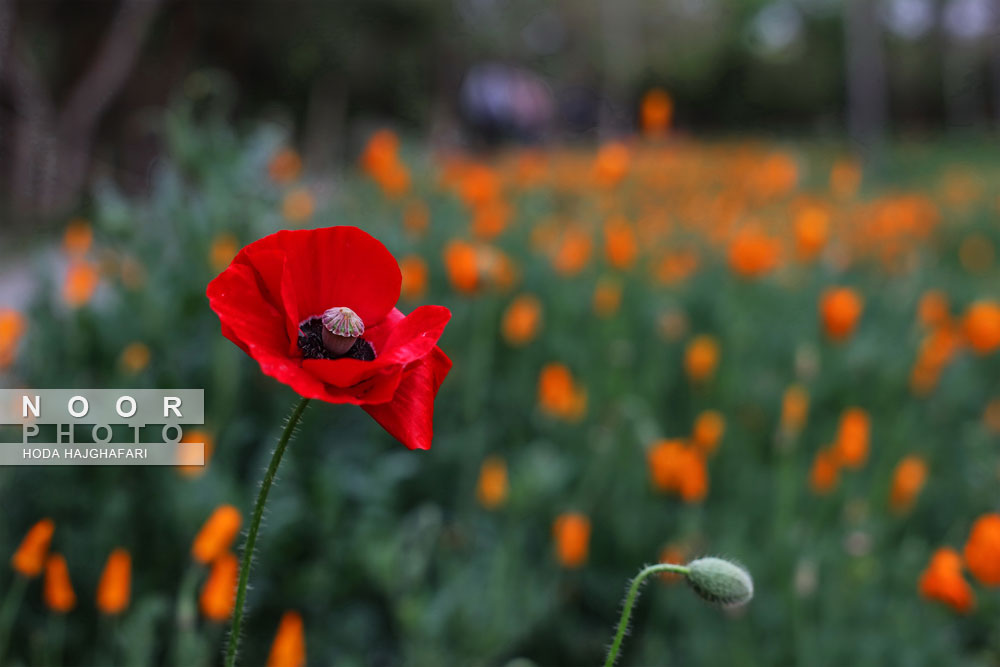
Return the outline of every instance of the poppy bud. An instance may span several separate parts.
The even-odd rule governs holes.
[[[356,339],[363,334],[365,329],[363,321],[352,309],[345,307],[333,307],[324,312],[322,316],[322,339],[324,347],[333,355],[342,355],[348,352],[354,344]]]
[[[753,596],[753,580],[745,569],[729,561],[713,557],[706,557],[695,560],[688,564],[687,578],[694,591],[705,600],[725,606],[740,606],[750,601]]]

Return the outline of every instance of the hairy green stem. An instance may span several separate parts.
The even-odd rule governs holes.
[[[234,609],[225,662],[226,667],[234,667],[239,643],[241,625],[244,611],[246,592],[255,544],[268,494],[285,450],[299,420],[310,399],[302,398],[292,411],[272,456],[269,465],[261,482],[242,555]]]
[[[666,563],[661,563],[645,567],[631,582],[624,602],[621,616],[616,633],[604,663],[604,667],[612,667],[616,661],[627,629],[634,604],[638,597],[640,588],[645,579],[652,574],[667,572],[686,575],[690,572],[686,566]]]

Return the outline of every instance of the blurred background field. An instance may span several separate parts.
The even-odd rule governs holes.
[[[221,335],[204,288],[244,244],[280,229],[355,224],[381,239],[399,260],[404,277],[401,310],[441,303],[454,313],[440,344],[455,363],[436,402],[434,448],[407,452],[357,408],[313,402],[283,464],[258,545],[245,632],[244,664],[264,664],[284,612],[301,613],[309,665],[599,665],[629,577],[644,563],[716,554],[737,558],[753,573],[758,594],[748,607],[730,613],[705,605],[668,577],[645,588],[622,665],[1000,665],[999,586],[1000,282],[1000,168],[993,129],[1000,114],[1000,7],[988,0],[860,2],[391,2],[203,4],[185,2],[0,2],[0,183],[0,385],[15,387],[204,387],[207,423],[192,436],[210,444],[206,468],[0,468],[0,556],[12,555],[30,526],[47,516],[56,524],[51,548],[65,556],[76,600],[63,614],[44,601],[42,580],[30,581],[0,665],[58,664],[79,665],[218,665],[226,624],[198,602],[211,566],[192,559],[191,541],[216,507],[231,503],[247,518],[257,482],[294,397]],[[94,606],[105,559],[118,546],[132,554],[132,587],[127,610],[111,614]],[[16,585],[17,573],[0,572],[0,598]]]

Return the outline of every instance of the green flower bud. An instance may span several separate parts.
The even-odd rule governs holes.
[[[694,591],[705,600],[724,606],[740,606],[750,601],[753,596],[753,582],[749,573],[742,567],[724,559],[712,557],[705,557],[693,561],[687,565],[688,570],[687,579]]]

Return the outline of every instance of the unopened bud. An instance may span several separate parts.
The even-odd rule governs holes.
[[[729,561],[713,557],[704,557],[687,564],[688,571],[687,580],[696,593],[705,600],[725,606],[740,606],[750,601],[753,596],[753,582],[749,573],[743,568]]]
[[[363,321],[352,309],[345,307],[334,307],[325,311],[322,316],[322,339],[324,347],[332,354],[338,356],[345,354],[351,349],[357,338],[363,334],[365,329]]]

